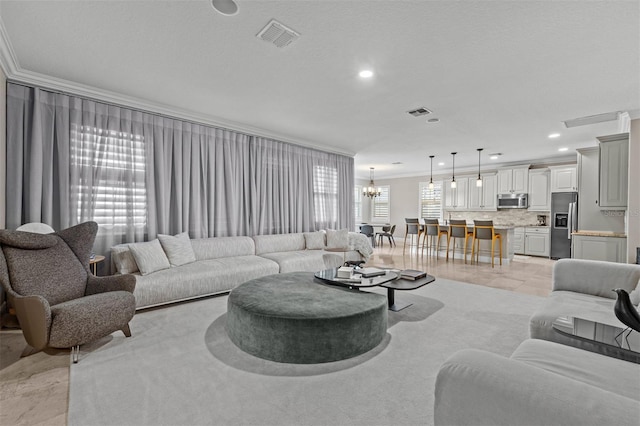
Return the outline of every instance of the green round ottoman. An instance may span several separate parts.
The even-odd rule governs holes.
[[[234,344],[244,351],[258,357],[279,362],[302,364],[322,363],[346,359],[366,352],[377,346],[385,336],[387,328],[387,298],[382,295],[326,285],[315,281],[312,272],[295,272],[268,276],[246,282],[231,291],[227,303],[227,333]]]

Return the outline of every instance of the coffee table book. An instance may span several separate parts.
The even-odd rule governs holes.
[[[403,279],[412,280],[416,280],[424,277],[427,275],[426,272],[417,270],[409,269],[405,269],[400,272],[400,278]]]
[[[359,269],[354,270],[354,273],[359,274],[364,278],[370,278],[378,276],[385,275],[387,271],[385,270],[373,267],[369,267],[365,268]]]

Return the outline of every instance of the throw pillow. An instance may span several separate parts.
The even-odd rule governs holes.
[[[636,306],[640,306],[640,279],[636,287],[629,295],[631,303]]]
[[[129,247],[133,255],[142,275],[146,275],[159,270],[170,268],[170,263],[158,239],[147,242],[129,244]]]
[[[326,247],[330,249],[339,249],[341,248],[348,249],[348,229],[336,230],[326,229]]]
[[[325,234],[322,232],[306,232],[304,234],[306,249],[310,250],[314,250],[323,249],[325,246]]]
[[[114,263],[116,267],[117,272],[124,274],[128,274],[138,272],[139,270],[138,266],[128,246],[123,245],[121,246],[115,246],[111,248],[111,256]]]
[[[190,263],[195,262],[196,258],[191,243],[188,233],[185,232],[174,236],[159,234],[158,238],[170,262],[171,266],[179,266]]]

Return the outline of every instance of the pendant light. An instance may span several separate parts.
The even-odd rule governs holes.
[[[433,163],[433,161],[434,155],[431,155],[429,156],[431,165],[430,166],[430,181],[428,185],[429,190],[433,190],[434,189],[434,185],[432,177]]]
[[[480,161],[481,153],[483,150],[483,148],[479,148],[478,150],[477,148],[478,154],[478,177],[476,181],[476,186],[480,188],[482,185],[483,184],[482,179],[480,173]]]
[[[457,184],[455,180],[455,154],[456,156],[457,152],[452,152],[451,154],[453,158],[452,176],[451,187],[453,189],[457,188]]]
[[[376,189],[374,183],[374,168],[370,166],[370,182],[369,187],[363,189],[363,195],[372,198],[374,198],[381,195],[381,188]]]

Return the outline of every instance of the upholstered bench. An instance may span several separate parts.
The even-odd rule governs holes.
[[[387,300],[383,295],[330,286],[316,281],[310,272],[294,272],[267,276],[243,283],[229,293],[227,309],[227,332],[233,343],[246,352],[261,358],[279,362],[306,364],[330,362],[350,358],[368,351],[380,344],[387,331]]]

